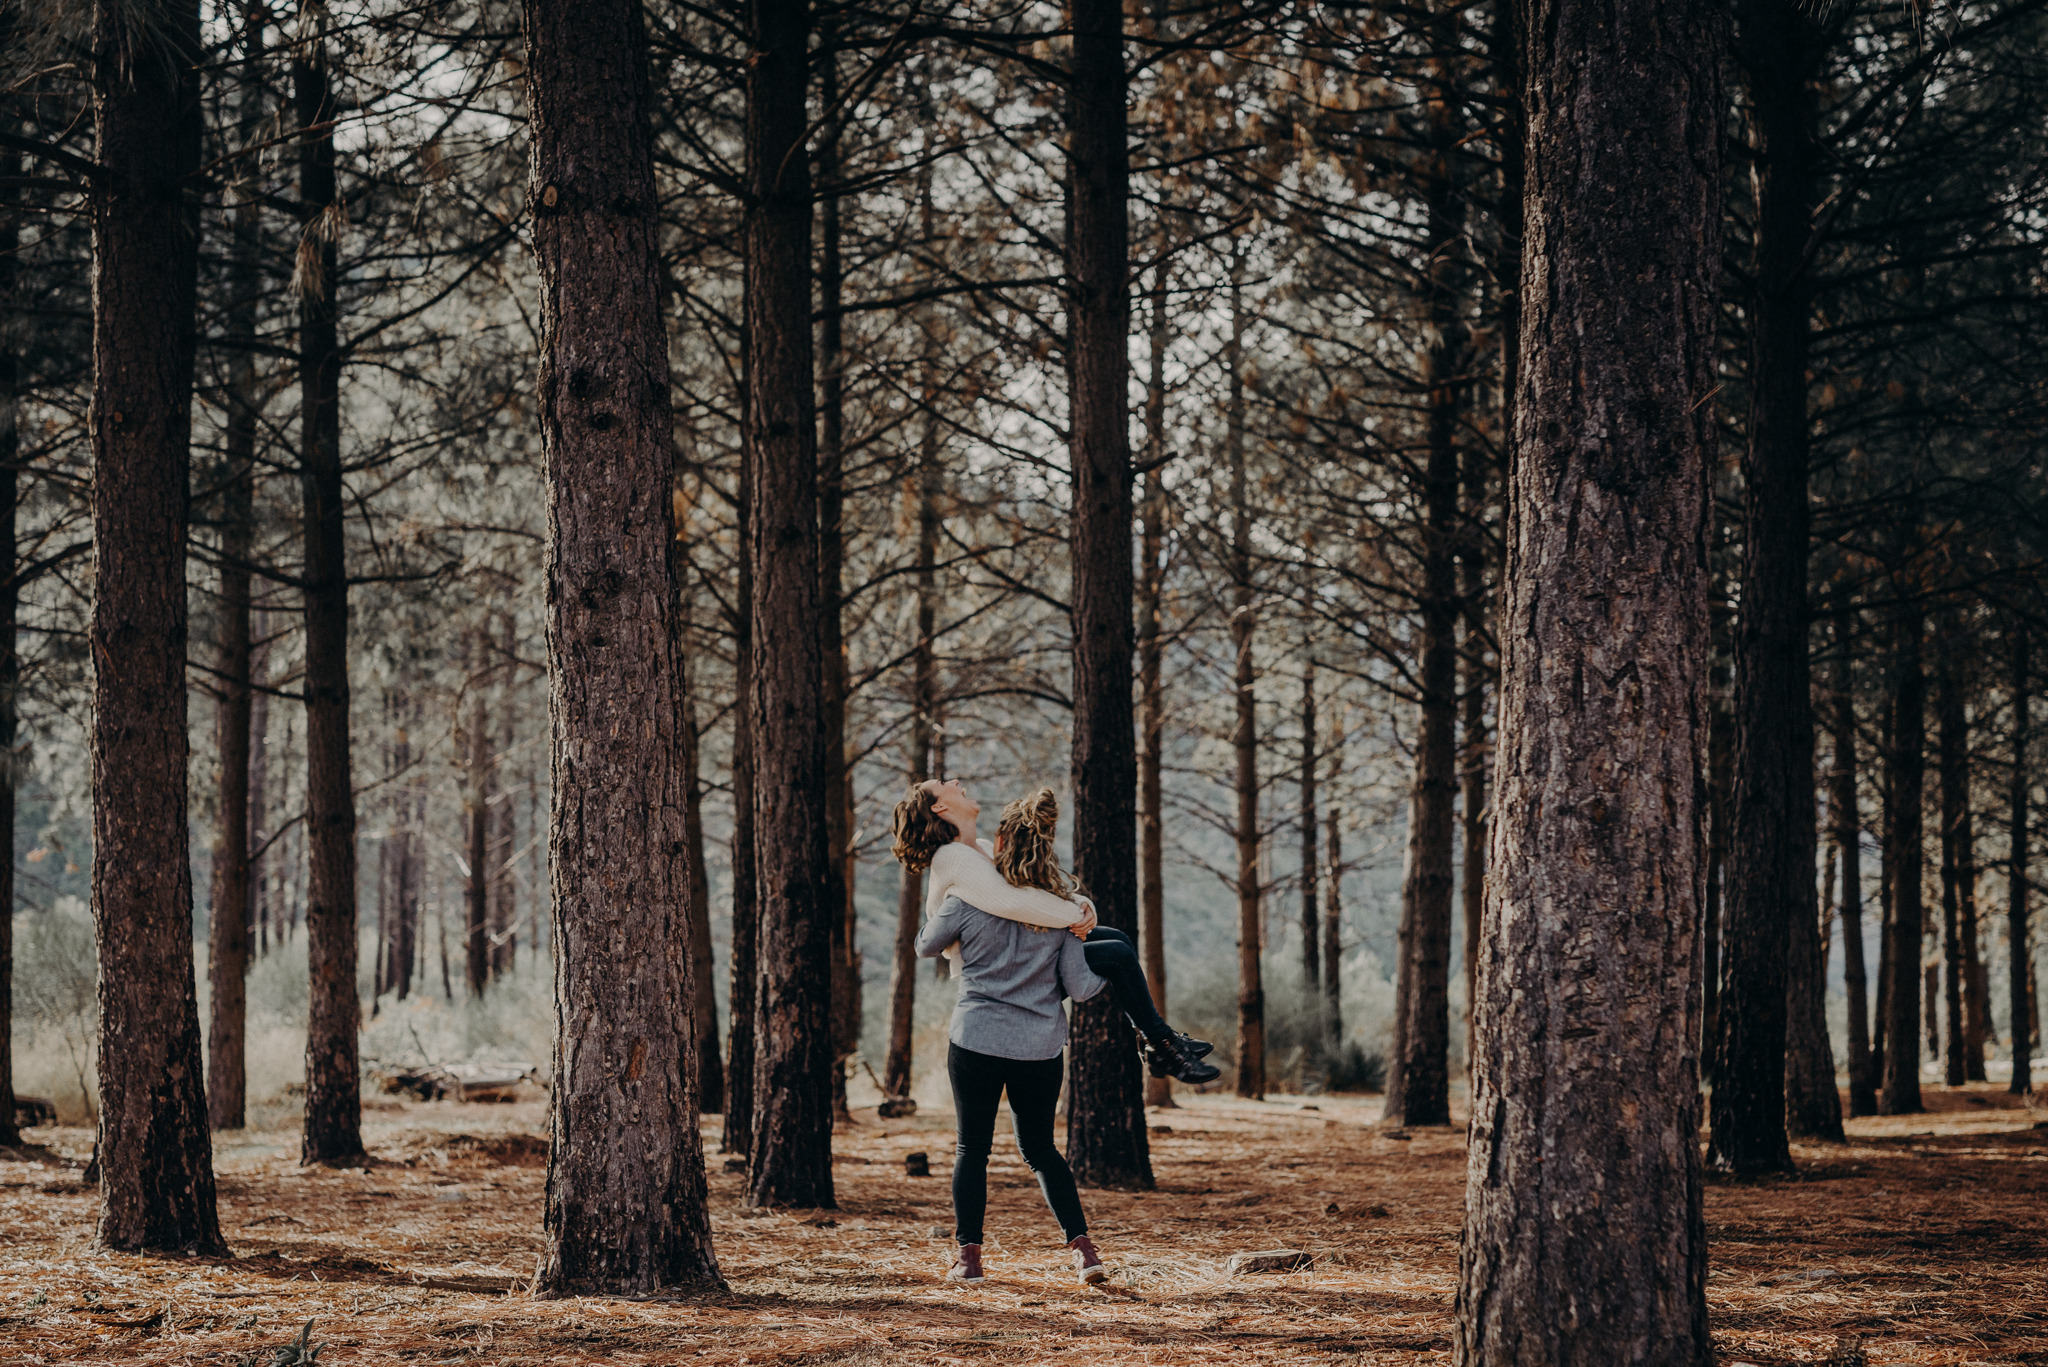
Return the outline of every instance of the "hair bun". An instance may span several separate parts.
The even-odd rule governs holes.
[[[1049,839],[1056,834],[1059,815],[1056,794],[1049,788],[1040,788],[1031,798],[1029,811],[1033,824],[1040,833]]]

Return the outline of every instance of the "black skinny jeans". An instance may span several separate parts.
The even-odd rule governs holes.
[[[999,1102],[1007,1088],[1019,1151],[1039,1180],[1041,1189],[1068,1242],[1088,1232],[1070,1167],[1054,1142],[1054,1118],[1063,1076],[1063,1054],[1040,1060],[1011,1060],[949,1045],[948,1070],[954,1095],[958,1135],[952,1185],[958,1243],[981,1244],[987,1202],[986,1172]]]
[[[1087,935],[1084,945],[1084,956],[1089,968],[1108,982],[1117,1004],[1130,1018],[1141,1034],[1148,1038],[1156,1038],[1169,1032],[1169,1027],[1156,1008],[1134,945],[1128,935],[1119,930],[1099,926]]]

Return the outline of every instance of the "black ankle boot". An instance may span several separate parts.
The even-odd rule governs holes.
[[[1182,1032],[1174,1031],[1173,1035],[1178,1039],[1185,1050],[1192,1056],[1198,1059],[1207,1057],[1214,1050],[1214,1045],[1210,1042],[1196,1039]]]
[[[1220,1069],[1206,1063],[1188,1047],[1185,1036],[1170,1032],[1164,1036],[1147,1040],[1145,1050],[1148,1067],[1153,1076],[1172,1077],[1193,1086],[1213,1081],[1220,1076]]]

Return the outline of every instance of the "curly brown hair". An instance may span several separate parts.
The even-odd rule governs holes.
[[[1075,894],[1075,885],[1058,864],[1054,846],[1059,814],[1056,796],[1050,788],[1042,788],[1005,806],[996,829],[996,863],[999,871],[1014,886],[1039,888],[1067,898]]]
[[[895,805],[892,826],[895,838],[892,850],[894,857],[912,872],[922,872],[928,869],[937,851],[957,838],[957,830],[934,810],[935,797],[922,783],[913,783],[903,798]]]

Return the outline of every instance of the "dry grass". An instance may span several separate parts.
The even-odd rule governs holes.
[[[225,1136],[219,1150],[223,1222],[236,1259],[137,1259],[90,1248],[94,1196],[75,1182],[91,1138],[86,1130],[38,1130],[44,1161],[0,1162],[0,1362],[263,1363],[311,1317],[323,1363],[913,1364],[1071,1361],[1146,1364],[1447,1361],[1464,1166],[1458,1132],[1379,1132],[1376,1100],[1282,1098],[1263,1105],[1202,1096],[1154,1116],[1158,1191],[1085,1194],[1096,1236],[1118,1274],[1103,1292],[1074,1286],[1032,1178],[1010,1151],[992,1166],[990,1282],[972,1289],[943,1284],[950,1130],[945,1116],[877,1123],[870,1112],[839,1138],[839,1210],[745,1210],[737,1178],[712,1157],[715,1228],[729,1295],[536,1302],[522,1292],[537,1257],[544,1162],[540,1105],[408,1104],[365,1116],[376,1165],[366,1172],[297,1168],[295,1134],[282,1129]],[[1854,1122],[1849,1146],[1802,1149],[1799,1179],[1709,1187],[1714,1325],[1723,1363],[1826,1359],[1840,1337],[1863,1338],[1873,1363],[2048,1362],[2048,1137],[1993,1090],[1929,1091],[1936,1115]],[[1229,1253],[1285,1245],[1318,1255],[1306,1272],[1229,1278],[1221,1268]],[[905,1178],[902,1155],[930,1151],[936,1177]]]

